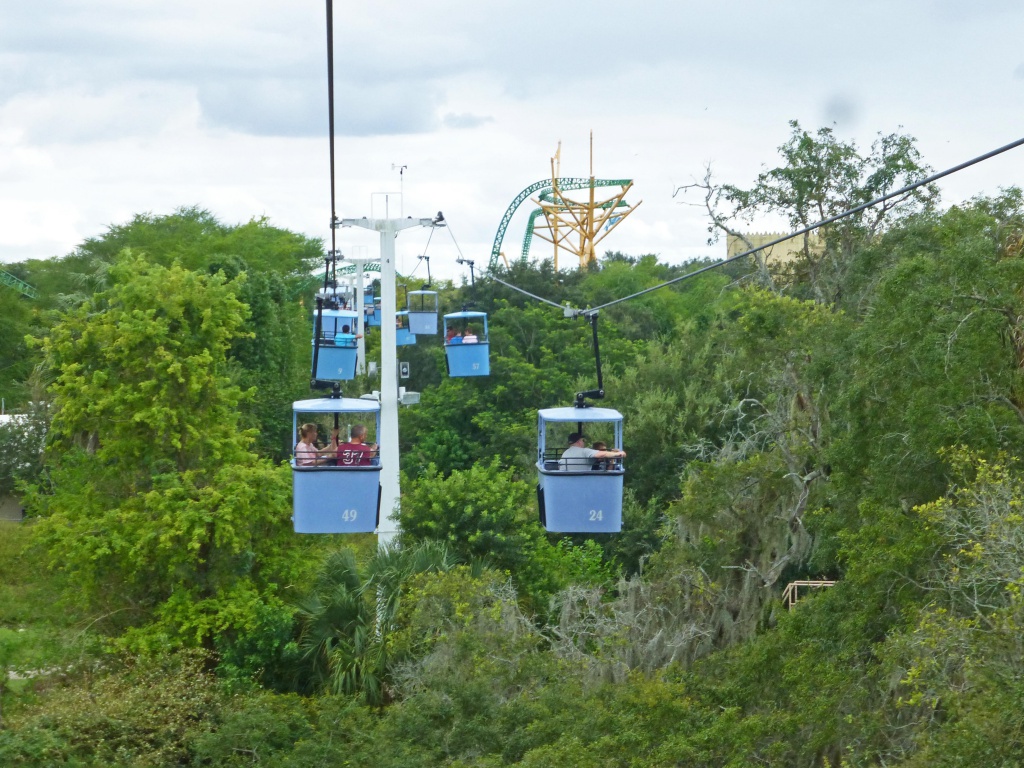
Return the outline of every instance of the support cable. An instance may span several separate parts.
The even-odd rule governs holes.
[[[450,235],[459,255],[456,260],[456,263],[461,265],[464,264],[469,266],[471,278],[471,287],[475,286],[475,276],[474,269],[475,261],[473,260],[466,259],[451,229],[450,224],[448,224],[448,230]]]
[[[446,225],[450,235],[459,255],[459,259],[465,260],[464,256],[458,243],[452,231],[449,222]]]
[[[310,384],[311,389],[332,389],[331,398],[341,398],[340,384],[336,382],[317,380],[317,374],[322,329],[323,309],[329,283],[333,277],[335,290],[337,285],[336,274],[331,267],[336,268],[337,251],[336,246],[336,231],[339,221],[336,215],[335,186],[334,86],[333,79],[333,0],[326,0],[327,34],[328,96],[330,160],[331,235],[331,250],[326,260],[324,283],[324,297],[316,297],[316,305],[313,340],[313,349]]]
[[[547,299],[535,295],[492,275],[489,278],[498,283],[536,300],[550,305],[564,311],[568,310],[574,313],[582,311],[569,308],[565,305],[561,305]]]
[[[336,232],[339,222],[336,213],[335,178],[335,124],[334,91],[333,40],[333,0],[326,0],[327,46],[328,92],[330,177],[331,223],[331,254],[333,258],[336,253]]]
[[[454,262],[458,264],[465,264],[469,266],[469,284],[470,288],[476,287],[476,275],[473,271],[473,266],[477,263],[471,259],[467,259],[462,253],[462,250],[459,246],[459,242],[455,238],[455,232],[452,231],[452,226],[450,223],[447,227],[452,237],[452,242],[455,243],[455,250],[459,252],[459,257]]]
[[[574,408],[584,408],[589,407],[586,401],[587,398],[594,399],[603,399],[605,395],[602,372],[597,324],[598,326],[598,311],[592,311],[586,315],[592,327],[593,343],[597,376],[597,389],[592,390],[576,392]],[[582,433],[582,424],[577,432]]]
[[[316,300],[317,310],[314,316],[314,324],[313,347],[312,363],[310,381],[310,386],[313,390],[317,388],[317,376],[320,341],[320,337],[322,332],[322,321],[323,299],[317,296]]]
[[[435,227],[429,227],[428,239],[423,250],[423,256],[427,255],[432,238]]]
[[[410,278],[415,275],[416,271],[427,255],[435,227],[431,227],[428,235],[428,239],[424,247],[422,255],[418,256],[417,264],[407,277]],[[429,258],[428,261],[428,278],[427,286],[428,290],[430,286],[429,265]]]

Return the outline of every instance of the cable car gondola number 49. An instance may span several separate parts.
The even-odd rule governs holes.
[[[342,515],[342,520],[345,522],[354,522],[357,518],[358,513],[356,509],[344,509]]]

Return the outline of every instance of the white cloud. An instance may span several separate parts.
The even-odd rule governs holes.
[[[447,128],[458,129],[469,129],[476,128],[494,121],[494,118],[489,116],[482,116],[469,113],[447,113],[442,119],[442,124]]]
[[[75,144],[85,145],[96,142],[108,142],[131,137],[154,137],[177,117],[192,110],[194,99],[183,87],[155,86],[130,81],[97,90],[62,88],[43,93],[19,95],[7,101],[0,109],[0,121],[9,126],[16,126],[21,143],[26,145]]]
[[[797,118],[810,129],[835,121],[839,135],[868,148],[876,133],[902,129],[918,137],[926,161],[940,169],[1018,137],[1019,108],[1008,95],[1024,67],[1013,46],[992,45],[991,29],[1021,27],[1024,9],[1009,1],[970,5],[948,0],[849,3],[661,0],[552,5],[539,14],[509,0],[484,3],[450,0],[421,4],[384,0],[375,3],[335,4],[335,37],[338,211],[359,217],[382,205],[384,190],[406,215],[429,216],[442,208],[465,256],[486,262],[500,217],[519,190],[549,174],[549,159],[562,139],[562,174],[589,175],[589,132],[594,131],[594,173],[603,178],[632,178],[642,206],[605,243],[624,252],[657,252],[674,261],[707,252],[704,214],[670,196],[675,186],[701,176],[710,161],[717,179],[747,186],[788,135],[787,120]],[[155,4],[124,0],[49,0],[45,3],[5,3],[0,18],[0,259],[54,255],[138,212],[166,213],[182,205],[202,204],[228,223],[266,214],[274,224],[315,236],[330,236],[324,5],[320,0],[219,0]],[[949,201],[1012,184],[1024,174],[1024,157],[1008,155],[943,182]],[[506,236],[506,252],[517,252],[528,210],[521,208]],[[454,271],[455,245],[440,242],[436,269]],[[412,259],[425,240],[408,232],[399,239],[399,253]],[[345,231],[344,243],[376,251],[376,241]],[[926,40],[944,41],[919,55]],[[407,165],[402,181],[392,166]]]

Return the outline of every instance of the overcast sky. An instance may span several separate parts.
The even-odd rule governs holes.
[[[718,181],[748,186],[764,164],[774,165],[793,118],[811,130],[828,124],[866,150],[877,133],[905,132],[916,137],[925,161],[938,171],[1023,136],[1024,56],[1017,42],[1024,27],[1024,3],[1007,0],[790,0],[772,3],[755,0],[632,0],[524,4],[502,0],[335,2],[335,26],[338,216],[384,216],[384,193],[391,193],[389,215],[430,216],[442,210],[464,255],[484,265],[503,212],[523,188],[550,175],[549,160],[561,140],[562,176],[589,175],[589,131],[594,132],[594,172],[598,178],[632,178],[636,185],[627,200],[644,204],[600,246],[633,254],[656,253],[668,261],[724,254],[724,243],[709,247],[701,213],[671,197],[674,187],[700,177],[709,162]],[[161,214],[198,204],[228,224],[266,215],[275,226],[330,239],[325,9],[324,0],[180,0],[170,4],[131,0],[0,0],[0,262],[61,255],[137,213]],[[946,205],[1024,181],[1024,148],[942,181]],[[428,251],[435,274],[460,276],[453,239],[439,230]],[[400,267],[410,270],[427,242],[427,231],[413,228],[399,236]],[[375,236],[342,229],[338,245],[349,255],[377,255]],[[503,249],[518,254],[528,211],[525,205],[511,225]],[[533,257],[550,256],[550,245],[534,240]]]

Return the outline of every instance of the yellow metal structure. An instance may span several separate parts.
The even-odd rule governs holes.
[[[553,265],[557,273],[559,266],[559,248],[566,250],[576,255],[581,269],[596,260],[596,246],[630,214],[642,201],[631,206],[623,200],[632,186],[632,180],[626,180],[620,185],[618,193],[608,198],[597,199],[595,193],[597,186],[593,172],[593,136],[591,132],[590,141],[590,182],[587,200],[579,201],[567,197],[559,187],[561,142],[551,160],[551,192],[533,200],[542,212],[546,223],[536,225],[532,233],[536,236],[554,245]]]

